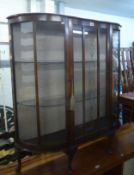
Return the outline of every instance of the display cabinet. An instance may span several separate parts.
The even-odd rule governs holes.
[[[78,145],[84,142],[102,135],[107,135],[117,127],[118,123],[118,104],[120,67],[119,66],[119,58],[120,24],[105,22],[53,14],[37,13],[31,14],[19,14],[8,17],[11,39],[10,43],[11,49],[12,77],[16,133],[16,149],[26,148],[35,151],[50,151],[63,150],[68,154],[69,162],[69,168],[71,168],[71,161]]]

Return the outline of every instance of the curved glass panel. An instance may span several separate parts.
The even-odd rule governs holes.
[[[64,25],[60,22],[50,22],[46,21],[48,22],[38,22],[37,24],[36,37],[37,44],[36,42],[37,54],[37,58],[38,80],[39,99],[40,113],[40,127],[41,135],[46,137],[51,134],[51,137],[54,133],[56,139],[56,135],[62,135],[61,139],[57,139],[57,143],[66,141],[65,128],[66,130],[65,106],[65,78],[64,45]]]
[[[27,23],[15,24],[13,26],[13,35],[14,39],[13,42],[14,50],[14,54],[15,66],[14,64],[15,72],[15,79],[16,95],[17,111],[17,115],[19,132],[19,136],[20,140],[26,140],[31,139],[35,137],[37,137],[37,125],[35,96],[36,98],[35,91],[35,77],[34,68],[34,64],[33,37],[33,26],[32,22],[25,22]],[[28,127],[31,126],[33,127]]]

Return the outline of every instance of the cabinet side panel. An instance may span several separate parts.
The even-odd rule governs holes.
[[[35,90],[34,69],[33,48],[33,27],[32,22],[26,22],[24,23],[18,24],[14,24],[13,27],[13,40],[15,67],[15,71],[16,83],[16,95],[18,124],[20,141],[21,140],[25,140],[37,137],[37,128],[36,119],[35,98]]]

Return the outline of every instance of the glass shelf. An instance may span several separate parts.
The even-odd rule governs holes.
[[[59,61],[58,59],[58,61],[54,60],[50,61],[37,61],[37,64],[64,64],[64,59],[63,61]],[[27,64],[31,63],[34,63],[34,61],[15,61],[16,64],[22,64],[20,63],[25,64],[29,63]],[[51,60],[51,59],[50,58],[50,60]]]
[[[57,97],[53,98],[55,97],[51,98],[50,96],[50,98],[48,97],[39,99],[39,106],[42,107],[56,107],[65,105],[65,98],[61,96],[62,97]],[[28,100],[20,102],[17,102],[17,104],[31,107],[35,107],[36,105],[35,99],[33,100]],[[96,99],[97,99],[96,91],[93,92],[93,91],[89,93],[88,92],[85,96],[85,100],[88,101],[90,101]],[[75,94],[75,102],[78,103],[82,102],[83,101],[82,94]],[[106,95],[101,93],[100,98],[104,98],[105,96]],[[105,90],[105,88],[101,88],[101,90]]]
[[[64,63],[64,62],[63,58],[60,62],[60,60],[53,60],[49,58],[49,60],[47,59],[40,59],[42,60],[46,60],[44,61],[38,61],[37,59],[37,63],[44,64],[60,64]],[[16,60],[15,63],[34,63],[34,61],[29,61],[23,60],[19,61],[21,60]],[[98,61],[95,60],[85,60],[85,63],[92,63],[90,62],[94,63]],[[77,63],[75,64],[79,63],[78,64],[80,63],[81,65],[82,61],[80,60],[76,60],[75,59],[74,64]],[[106,62],[104,61],[106,60],[102,61],[100,62]]]
[[[39,106],[42,107],[55,107],[58,106],[56,107],[63,105],[65,105],[65,99],[62,97],[56,97],[58,98],[46,99],[39,99]],[[29,100],[25,101],[19,102],[17,104],[31,107],[35,107],[36,105],[36,104],[35,100]]]

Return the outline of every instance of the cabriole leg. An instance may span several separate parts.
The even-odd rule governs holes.
[[[21,149],[16,146],[16,155],[17,161],[16,172],[20,172],[21,170]]]
[[[72,169],[73,171],[72,167],[72,163],[75,153],[77,149],[77,147],[75,146],[73,147],[71,147],[67,149],[66,153],[68,157],[68,169],[69,173],[72,173]]]

